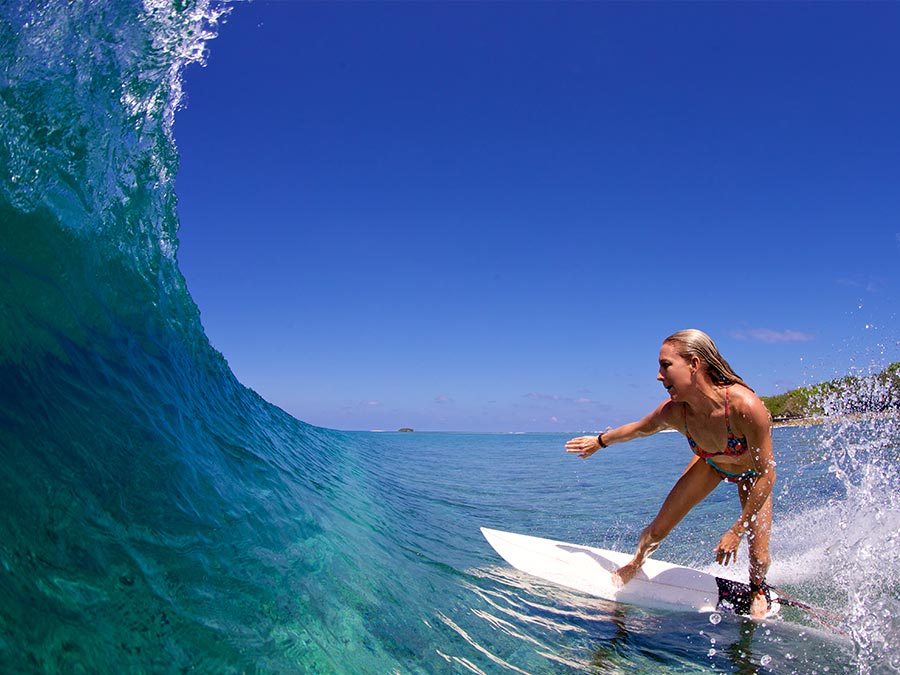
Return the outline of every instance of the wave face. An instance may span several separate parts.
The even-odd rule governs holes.
[[[363,581],[356,580],[357,555],[378,517],[365,476],[355,470],[368,451],[354,440],[298,422],[239,384],[206,338],[176,261],[177,223],[173,185],[178,159],[170,130],[181,96],[180,73],[187,63],[198,61],[222,14],[205,1],[5,2],[0,7],[0,227],[0,382],[0,485],[5,513],[0,526],[0,669],[4,672],[109,672],[198,670],[205,672],[280,671],[336,672],[352,655],[345,636],[363,637],[367,587],[383,581],[376,565]],[[392,660],[373,646],[360,659]]]

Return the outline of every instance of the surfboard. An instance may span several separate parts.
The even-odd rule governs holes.
[[[485,528],[481,528],[483,535],[499,555],[514,568],[533,576],[602,599],[654,609],[710,613],[723,610],[746,614],[749,608],[749,586],[695,569],[655,559],[648,559],[635,577],[622,588],[612,582],[612,573],[633,558],[631,554]],[[777,597],[773,591],[770,616],[778,613]]]

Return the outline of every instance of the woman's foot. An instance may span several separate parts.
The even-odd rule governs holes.
[[[770,603],[768,591],[761,592],[755,590],[751,591],[750,617],[755,620],[759,620],[763,619],[768,615],[770,608]]]

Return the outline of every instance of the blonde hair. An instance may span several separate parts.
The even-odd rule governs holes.
[[[706,370],[714,384],[723,385],[739,384],[753,391],[740,376],[738,376],[719,352],[713,340],[705,333],[696,329],[680,330],[667,338],[662,343],[671,343],[677,346],[679,354],[684,358],[689,360],[695,356],[705,365]]]

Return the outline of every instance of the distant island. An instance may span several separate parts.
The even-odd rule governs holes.
[[[847,414],[882,413],[900,410],[900,362],[890,365],[877,375],[865,376],[848,376],[808,387],[797,388],[780,395],[760,398],[769,411],[775,424],[780,425],[814,424],[822,419],[825,413],[821,403],[833,396],[840,397],[846,402],[842,411]]]
[[[412,432],[415,430],[413,429],[408,427],[404,427],[397,430],[400,432]]]

